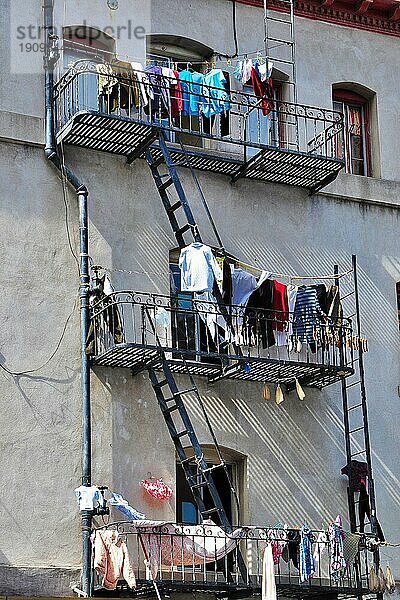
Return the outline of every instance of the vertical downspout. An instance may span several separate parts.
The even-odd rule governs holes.
[[[89,325],[89,304],[88,300],[90,276],[89,271],[88,230],[88,190],[67,166],[62,165],[56,149],[54,130],[53,88],[54,83],[53,68],[58,56],[52,45],[53,19],[54,0],[44,0],[43,6],[44,16],[45,48],[44,62],[45,76],[45,155],[72,186],[77,194],[79,209],[79,240],[80,246],[79,279],[81,346],[81,384],[82,406],[82,486],[91,486],[91,417],[90,394],[90,365],[88,356],[86,352],[86,343]],[[81,588],[88,597],[91,593],[91,545],[90,538],[92,523],[93,511],[84,509],[81,513],[82,533],[82,565]]]
[[[88,299],[89,287],[88,220],[87,200],[88,194],[86,187],[77,191],[79,208],[80,261],[80,284],[79,288],[80,304],[81,346],[81,375],[82,397],[82,486],[91,486],[91,417],[90,394],[90,367],[89,358],[86,352],[86,344],[89,326],[89,303]],[[82,525],[82,572],[81,581],[82,591],[88,595],[91,595],[91,543],[90,538],[91,532],[93,511],[84,509],[81,513]]]

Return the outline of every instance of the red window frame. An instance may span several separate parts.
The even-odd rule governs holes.
[[[362,137],[364,146],[365,153],[364,170],[363,176],[371,176],[372,171],[371,150],[370,119],[369,101],[364,97],[357,93],[350,90],[342,89],[333,89],[333,102],[339,102],[348,107],[354,106],[362,109],[363,121],[362,123],[363,133]],[[345,122],[345,142],[346,172],[353,173],[351,161],[348,157],[349,155],[348,131],[347,114],[344,114]]]

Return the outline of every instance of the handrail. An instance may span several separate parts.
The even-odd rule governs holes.
[[[317,107],[306,104],[295,103],[283,100],[273,100],[277,106],[286,107],[290,114],[295,114],[293,110],[298,109],[298,115],[322,120],[334,123],[344,123],[343,113],[330,108]],[[87,59],[79,59],[73,63],[59,80],[54,84],[54,97],[57,98],[60,93],[71,80],[81,74],[90,73],[99,74],[96,68],[99,63],[96,63]],[[261,108],[257,105],[263,100],[253,94],[243,91],[233,91],[231,90],[226,92],[230,98],[248,98],[247,102],[242,100],[241,104],[255,108]],[[102,76],[126,81],[127,78],[117,72],[106,74],[101,73]],[[161,81],[169,85],[174,79],[164,75],[159,75]],[[206,85],[207,89],[221,92],[221,88]],[[142,74],[142,72],[132,68],[128,71],[134,75]],[[193,95],[201,97],[204,94],[192,92]],[[103,62],[99,64],[112,66],[112,63],[107,63]],[[316,111],[319,115],[313,114],[312,111]],[[145,81],[144,85],[149,85]],[[114,66],[118,67],[118,63]]]
[[[104,116],[108,115],[149,125],[153,124],[165,130],[168,141],[173,141],[181,132],[189,134],[194,138],[201,138],[258,149],[278,149],[282,151],[291,151],[333,159],[342,162],[344,138],[344,118],[342,113],[329,108],[316,107],[275,99],[269,109],[262,106],[265,99],[242,90],[225,90],[212,86],[200,86],[189,89],[191,96],[196,98],[194,111],[187,114],[176,107],[173,102],[179,95],[170,84],[174,81],[171,77],[128,68],[122,73],[125,66],[116,64],[114,70],[110,63],[98,63],[82,59],[75,62],[55,85],[53,98],[56,106],[56,128],[59,132],[75,114],[88,112]],[[100,64],[105,72],[98,73]],[[222,116],[226,117],[222,126]]]

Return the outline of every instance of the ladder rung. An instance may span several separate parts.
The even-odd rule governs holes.
[[[159,190],[163,190],[164,191],[173,184],[173,180],[170,176],[170,178],[165,181],[166,182],[161,183],[158,187]]]
[[[186,232],[192,228],[192,226],[188,223],[182,227],[178,229],[175,233],[178,234],[182,234]]]
[[[173,393],[173,397],[180,396],[184,395],[188,393],[195,392],[197,391],[197,389],[196,387],[192,387],[184,390],[178,390],[178,391]]]
[[[208,482],[204,481],[203,482],[194,484],[190,484],[191,489],[199,489],[203,487],[207,487],[208,486]]]
[[[160,388],[161,388],[168,384],[168,383],[167,379],[163,379],[158,382],[153,384],[153,387]]]
[[[191,456],[191,457],[186,458],[180,461],[182,466],[183,465],[189,463],[196,460],[196,457],[195,456]]]
[[[224,468],[225,466],[224,464],[221,464],[217,465],[213,465],[213,466],[206,469],[202,470],[203,473],[208,473],[212,472],[217,469]]]
[[[156,168],[161,165],[161,164],[165,162],[163,156],[159,157],[158,159],[154,160],[154,163],[153,163]]]
[[[171,205],[167,210],[168,213],[174,212],[179,208],[182,206],[181,202],[179,199],[178,201]]]
[[[162,410],[163,413],[165,414],[169,414],[178,409],[178,407],[179,406],[175,405],[174,406],[163,409]]]
[[[188,430],[184,430],[172,436],[175,440],[175,438],[178,439],[187,435],[188,435]]]
[[[201,512],[202,516],[207,516],[216,512],[220,512],[220,509],[219,509],[215,507],[214,508],[203,511]]]
[[[346,389],[348,389],[357,385],[361,383],[360,379],[355,382],[351,383],[348,385],[346,385]]]
[[[349,431],[349,434],[351,434],[358,431],[363,430],[364,427],[362,426],[359,427]]]
[[[360,404],[357,404],[353,406],[348,408],[349,411],[356,409],[360,407],[362,407],[362,403],[358,403]]]
[[[358,456],[366,452],[365,448],[364,450],[360,451],[356,453],[352,453],[351,455],[351,459],[352,458],[356,456]]]

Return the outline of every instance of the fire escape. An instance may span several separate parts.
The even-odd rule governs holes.
[[[92,307],[92,365],[129,368],[134,376],[146,370],[195,502],[203,519],[213,519],[230,533],[232,528],[214,481],[216,470],[223,470],[229,478],[223,457],[200,396],[194,377],[203,375],[211,382],[226,379],[253,381],[283,385],[289,391],[299,382],[303,386],[321,388],[340,382],[343,401],[347,463],[357,458],[366,461],[372,512],[371,533],[376,533],[375,499],[369,440],[362,343],[355,347],[351,341],[361,337],[356,260],[355,256],[347,274],[352,284],[343,297],[354,306],[337,331],[335,344],[317,343],[317,352],[301,354],[295,360],[281,354],[278,346],[264,353],[258,340],[245,350],[237,339],[238,324],[244,318],[239,307],[225,305],[216,285],[216,303],[211,307],[194,301],[189,309],[182,300],[152,293],[116,292]],[[121,98],[126,84],[126,76],[100,71],[97,64],[84,60],[74,63],[54,86],[55,131],[57,144],[69,144],[125,156],[128,163],[141,159],[146,161],[179,248],[193,242],[202,242],[201,232],[180,179],[177,166],[227,175],[232,182],[245,178],[302,187],[314,193],[334,179],[342,167],[343,117],[332,110],[298,105],[295,83],[295,60],[293,4],[290,0],[281,16],[266,13],[266,47],[270,56],[277,47],[274,63],[285,63],[291,69],[289,100],[275,100],[269,119],[273,126],[266,135],[262,125],[263,116],[258,97],[241,91],[229,93],[230,131],[224,136],[218,126],[210,131],[194,120],[160,113],[141,102],[122,111],[112,108],[110,98],[93,97],[87,90],[99,90],[100,78],[112,80],[117,98]],[[260,572],[248,560],[250,548],[257,548],[264,535],[262,531],[256,535],[249,531],[213,580],[208,570],[200,583],[198,571],[185,578],[185,569],[170,572],[163,580],[168,590],[214,588],[220,592],[248,594],[261,588]],[[339,594],[351,597],[368,594],[367,557],[361,546],[356,560],[344,578],[337,582],[329,575],[304,586],[291,571],[279,573],[278,591],[298,597],[325,594],[333,598]],[[186,405],[187,394],[194,395],[201,406],[219,463],[211,467],[206,461]],[[202,339],[198,333],[209,312],[225,322],[229,340],[227,344]],[[356,494],[349,490],[349,509],[352,532],[360,528],[355,517]],[[209,145],[208,149],[182,145],[182,134]],[[187,385],[182,387],[177,381],[175,374],[186,375]],[[208,490],[212,506],[205,507],[203,490]],[[276,33],[280,28],[289,28],[284,41]],[[341,287],[341,275],[336,265],[334,282]],[[120,322],[124,326],[120,337],[114,335]],[[249,137],[249,121],[257,135]],[[165,77],[159,84],[166,87],[170,84]]]

